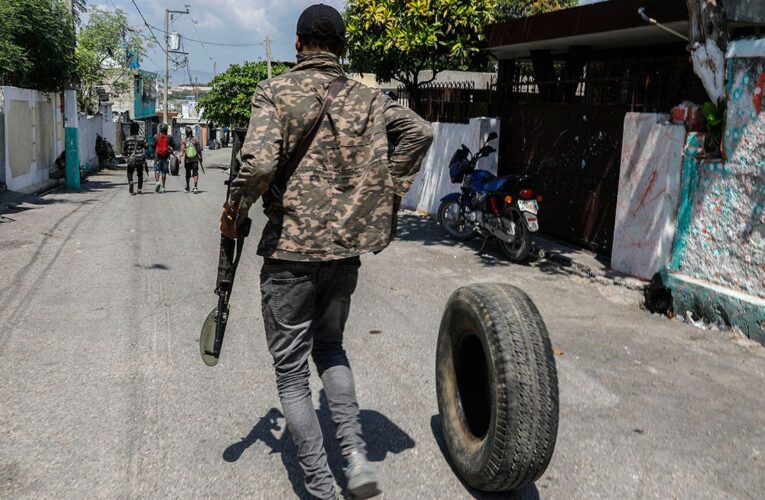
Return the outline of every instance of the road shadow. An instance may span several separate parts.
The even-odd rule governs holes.
[[[401,241],[416,242],[426,246],[439,246],[468,248],[474,251],[475,255],[482,264],[488,267],[508,267],[513,265],[504,256],[494,243],[488,242],[485,246],[483,238],[477,238],[465,242],[456,240],[447,235],[438,222],[428,217],[407,213],[399,213],[396,239]]]
[[[226,462],[233,463],[239,460],[246,450],[259,441],[269,447],[272,453],[279,454],[294,492],[300,499],[311,499],[303,484],[304,476],[298,460],[295,448],[286,426],[282,412],[276,408],[271,408],[255,425],[249,433],[239,441],[228,446],[224,451],[222,457]],[[396,454],[415,447],[415,441],[403,430],[381,413],[373,410],[361,410],[360,417],[367,445],[368,459],[373,462],[382,462],[389,453]],[[320,408],[316,411],[324,438],[324,444],[330,468],[339,485],[344,489],[347,485],[343,471],[341,454],[325,393],[322,389],[320,397]],[[283,431],[279,437],[274,433]]]
[[[103,180],[87,180],[82,182],[80,190],[67,191],[62,185],[55,186],[50,189],[40,193],[26,195],[19,193],[8,192],[0,194],[0,214],[9,214],[18,213],[58,204],[83,205],[90,204],[100,200],[95,199],[78,200],[74,201],[69,198],[69,195],[87,193],[97,193],[105,191],[109,191],[121,186],[127,186],[127,182],[123,183]]]
[[[415,447],[416,443],[408,434],[384,415],[374,410],[361,410],[360,415],[364,436],[367,446],[367,457],[372,462],[383,462],[389,453],[394,455]],[[320,394],[320,407],[317,413],[324,438],[324,446],[327,453],[329,465],[340,486],[345,489],[347,485],[343,471],[343,465],[339,443],[335,436],[335,429],[325,392],[322,390]]]
[[[474,489],[464,482],[457,472],[452,461],[442,433],[440,415],[433,415],[430,422],[433,435],[441,451],[455,475],[460,481],[468,494],[476,499],[480,499],[493,500],[497,499],[518,500],[539,500],[540,498],[538,490],[534,484],[530,485],[523,489],[511,492],[488,493],[479,491]]]
[[[159,263],[156,263],[149,266],[140,264],[134,264],[134,267],[140,268],[146,270],[159,270],[166,271],[172,269],[167,265]]]
[[[484,240],[480,237],[464,242],[455,240],[448,236],[437,221],[429,217],[411,213],[399,213],[396,239],[402,241],[416,242],[426,246],[463,247],[473,250],[480,263],[488,267],[509,267],[513,266],[534,267],[548,275],[569,275],[577,271],[577,262],[585,254],[596,262],[596,266],[604,268],[604,276],[611,279],[629,276],[610,269],[610,257],[579,248],[542,234],[533,236],[533,245],[531,253],[525,262],[511,263],[500,250],[496,243],[490,241],[484,245]]]

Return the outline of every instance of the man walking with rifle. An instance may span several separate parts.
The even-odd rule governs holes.
[[[309,356],[313,359],[323,383],[345,463],[349,492],[360,499],[380,494],[375,472],[367,457],[351,369],[342,342],[352,294],[356,287],[361,254],[381,251],[391,242],[398,201],[409,189],[432,139],[431,125],[379,92],[346,78],[339,61],[345,50],[345,28],[341,15],[331,7],[316,4],[302,12],[297,27],[298,64],[290,72],[261,83],[253,99],[250,124],[242,150],[242,168],[232,184],[220,227],[224,236],[236,240],[248,219],[248,210],[261,196],[268,222],[257,250],[265,259],[261,274],[262,307],[267,343],[274,360],[278,391],[289,431],[295,444],[309,494],[322,499],[339,498],[335,480],[328,466],[321,431],[309,389]]]

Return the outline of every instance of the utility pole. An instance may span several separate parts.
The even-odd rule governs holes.
[[[190,12],[188,8],[183,11],[165,9],[164,30],[165,52],[164,75],[164,85],[163,108],[163,120],[170,127],[168,102],[169,86],[169,55],[171,51],[169,46],[170,34],[170,23],[172,14],[189,14]]]
[[[272,66],[271,43],[272,41],[269,36],[266,36],[264,43],[266,52],[267,66],[267,73],[268,79],[272,79]]]
[[[74,86],[64,91],[64,116],[65,138],[65,176],[67,189],[74,189],[76,190],[80,188],[80,166],[79,143],[79,131],[76,87]],[[74,14],[74,6],[72,0],[68,0],[69,9]]]
[[[163,122],[168,123],[169,128],[168,107],[169,77],[169,10],[165,9],[164,28],[165,53],[164,66],[164,84],[163,107]]]
[[[217,77],[216,76],[216,72],[217,64],[214,60],[213,63],[213,78]]]

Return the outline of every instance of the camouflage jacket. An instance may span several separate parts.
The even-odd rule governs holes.
[[[433,137],[431,126],[412,111],[399,105],[379,91],[350,80],[332,104],[309,150],[287,183],[281,202],[268,189],[317,117],[331,82],[343,73],[337,57],[324,51],[299,55],[298,63],[291,71],[260,84],[252,102],[252,113],[248,130],[242,149],[242,167],[231,187],[231,201],[240,200],[243,208],[247,210],[261,195],[268,220],[258,250],[260,255],[286,260],[317,261],[341,259],[384,249],[391,242],[395,199],[404,195],[410,187]]]

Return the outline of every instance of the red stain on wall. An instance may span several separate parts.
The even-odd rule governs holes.
[[[644,193],[642,197],[639,205],[638,210],[645,207],[646,200],[648,196],[652,191],[656,182],[658,174],[658,171],[653,171],[650,177],[648,186]]]
[[[765,73],[762,73],[759,78],[758,87],[758,91],[755,91],[754,98],[753,97],[754,106],[758,114],[763,112],[763,102],[765,90]]]

